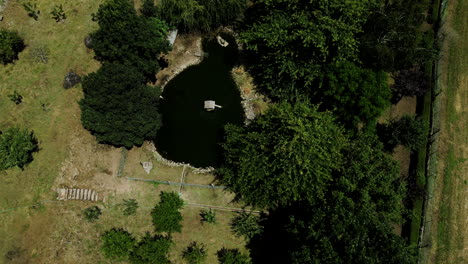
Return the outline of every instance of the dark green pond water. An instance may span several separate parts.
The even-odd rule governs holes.
[[[228,35],[220,35],[230,43],[226,48],[220,46],[215,39],[203,41],[203,50],[208,53],[207,57],[199,64],[188,68],[179,74],[166,85],[163,93],[160,108],[162,116],[163,126],[158,132],[155,142],[159,153],[167,159],[178,162],[189,163],[194,166],[199,167],[216,166],[220,156],[220,149],[219,145],[223,136],[223,128],[226,123],[243,124],[244,114],[238,89],[232,79],[230,72],[237,59],[237,48],[234,38]],[[216,108],[213,112],[208,112],[203,108],[205,100],[213,100],[223,108]]]

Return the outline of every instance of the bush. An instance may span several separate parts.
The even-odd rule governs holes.
[[[123,214],[126,216],[132,215],[136,213],[136,212],[139,207],[139,206],[135,199],[124,199],[124,203],[123,204],[125,207],[124,211],[123,209]]]
[[[97,206],[87,207],[83,212],[84,218],[89,222],[93,222],[99,219],[100,215],[102,214],[101,209]]]
[[[217,252],[217,254],[218,260],[220,264],[249,264],[250,262],[249,258],[247,255],[241,254],[239,250],[237,249],[229,249],[223,248]]]
[[[10,63],[18,59],[18,53],[22,51],[26,47],[23,40],[16,31],[11,31],[4,29],[0,29],[0,61],[4,64]]]
[[[66,15],[63,9],[63,7],[60,3],[60,5],[55,5],[54,8],[51,13],[53,19],[57,22],[62,22],[66,19]]]
[[[47,64],[48,62],[50,51],[48,47],[44,45],[39,45],[41,46],[33,47],[30,51],[30,58],[35,62]]]
[[[33,19],[37,21],[39,16],[40,12],[41,11],[37,10],[37,4],[35,3],[33,4],[29,2],[25,2],[24,4],[23,2],[23,7],[28,14],[28,16],[32,17]]]
[[[147,233],[138,244],[134,248],[130,254],[130,262],[134,264],[144,264],[148,263],[161,264],[170,264],[171,262],[169,261],[167,256],[171,247],[173,243],[170,237],[167,237],[159,235],[152,236],[148,233]]]
[[[141,14],[146,17],[156,17],[157,15],[157,9],[155,5],[154,4],[154,0],[143,0],[142,6],[140,10]]]
[[[212,223],[216,223],[216,216],[215,212],[210,209],[208,210],[204,209],[200,211],[201,220],[202,224],[203,222]]]
[[[13,94],[8,95],[8,98],[17,105],[21,103],[22,103],[22,101],[23,97],[15,90]]]
[[[181,223],[182,219],[182,215],[179,211],[183,206],[184,203],[177,193],[173,192],[160,192],[160,200],[159,204],[155,206],[151,213],[156,233],[157,232],[169,232],[167,233],[176,232],[180,232],[182,227]]]
[[[206,249],[205,251],[205,246],[202,244],[198,244],[197,242],[193,242],[189,244],[189,246],[183,251],[182,256],[182,258],[189,264],[200,264],[204,262],[207,256]]]
[[[124,260],[128,258],[130,251],[134,246],[135,240],[132,235],[128,232],[121,228],[117,229],[118,228],[114,228],[101,235],[101,240],[103,244],[102,247],[102,251],[105,257],[110,259],[119,260]]]
[[[423,122],[421,118],[417,118],[412,116],[404,116],[397,120],[392,120],[386,124],[379,124],[377,128],[377,132],[381,141],[384,145],[387,151],[392,151],[398,145],[402,145],[412,151],[416,151],[424,143],[426,135],[425,134]]]
[[[22,169],[25,165],[29,163],[33,160],[32,153],[38,150],[37,141],[32,132],[30,132],[26,129],[22,130],[16,127],[13,127],[0,132],[0,170],[4,170],[16,166]]]
[[[81,77],[77,74],[71,70],[65,75],[63,86],[66,90],[67,89],[71,88],[81,82]]]
[[[246,238],[250,239],[254,236],[262,233],[262,226],[259,225],[260,217],[252,214],[253,213],[241,212],[231,220],[231,228],[234,234],[239,237],[241,236],[245,236]]]

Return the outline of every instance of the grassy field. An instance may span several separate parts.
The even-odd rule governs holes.
[[[116,177],[122,150],[108,146],[96,144],[94,137],[81,126],[78,102],[83,95],[79,86],[66,90],[61,87],[65,74],[71,69],[83,76],[98,69],[100,65],[93,58],[93,52],[85,48],[83,38],[98,27],[91,19],[91,13],[95,12],[102,1],[81,0],[73,1],[58,1],[43,0],[36,1],[41,13],[38,21],[29,18],[18,1],[10,1],[2,13],[4,20],[0,23],[0,27],[17,30],[28,45],[14,64],[0,65],[0,130],[12,126],[18,126],[33,130],[39,141],[40,151],[34,154],[34,161],[23,170],[13,168],[0,173],[0,263],[109,263],[99,252],[99,235],[111,227],[124,227],[139,237],[152,229],[149,212],[157,202],[160,190],[180,191],[178,187],[130,181],[125,176],[162,180],[179,181],[183,168],[173,168],[158,163],[146,146],[129,150],[122,177]],[[215,263],[215,252],[222,247],[235,247],[245,251],[245,241],[234,236],[227,225],[235,213],[218,211],[218,224],[204,225],[200,224],[199,208],[187,206],[183,209],[184,221],[183,233],[174,235],[175,245],[171,252],[171,260],[175,263],[181,263],[180,252],[191,240],[206,243],[209,257],[207,263]],[[55,189],[60,187],[90,188],[97,191],[104,200],[98,203],[104,213],[98,222],[91,224],[83,221],[82,210],[93,203],[75,201],[57,202]],[[230,203],[232,194],[219,190],[184,187],[181,194],[186,202],[235,207],[242,205]],[[123,217],[119,204],[126,198],[136,198],[141,207],[135,216]],[[50,51],[48,64],[33,62],[29,51],[40,46],[46,46]],[[62,4],[68,19],[63,23],[57,23],[48,15],[55,4]],[[213,177],[209,175],[200,175],[189,172],[185,181],[192,183],[212,183]],[[16,105],[6,97],[16,91],[24,97],[23,103]],[[152,172],[147,176],[140,165],[140,161],[152,161],[154,165]],[[39,206],[5,210],[37,203],[46,200],[52,201]],[[10,260],[4,257],[9,252]]]
[[[441,62],[442,94],[442,108],[440,113],[441,129],[438,158],[438,166],[436,184],[436,190],[434,198],[434,207],[432,211],[431,234],[431,243],[428,255],[423,257],[424,263],[468,263],[468,257],[468,144],[468,115],[466,106],[468,102],[468,34],[468,2],[463,0],[449,1],[447,13],[447,20],[441,31],[445,34],[445,44],[443,48],[444,57]]]

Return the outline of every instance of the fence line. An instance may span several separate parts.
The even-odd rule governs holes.
[[[227,188],[226,186],[212,185],[214,184],[209,185],[197,184],[193,184],[178,182],[165,181],[146,179],[136,178],[130,177],[126,177],[127,179],[132,180],[139,181],[152,182],[170,185],[177,186],[189,186],[206,188],[217,189],[225,189]]]

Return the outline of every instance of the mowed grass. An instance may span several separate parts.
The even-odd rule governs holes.
[[[435,223],[437,232],[432,233],[434,244],[432,251],[432,257],[429,263],[468,263],[468,257],[468,176],[468,119],[466,106],[468,98],[468,19],[468,1],[458,0],[449,4],[447,24],[445,29],[447,46],[445,50],[448,59],[443,66],[446,76],[443,80],[445,97],[443,101],[442,124],[441,146],[442,150],[439,156],[439,179],[437,183],[439,205],[435,215],[437,222]]]
[[[27,46],[15,63],[0,67],[0,130],[13,126],[32,129],[39,142],[40,150],[34,154],[34,161],[23,170],[15,168],[0,172],[0,263],[6,262],[5,254],[10,251],[18,252],[12,263],[113,263],[104,259],[100,251],[100,234],[113,227],[124,227],[138,237],[154,230],[151,222],[150,211],[158,201],[160,191],[179,191],[179,187],[131,181],[123,177],[135,177],[168,180],[178,182],[182,171],[181,167],[169,167],[157,162],[145,146],[129,150],[122,178],[116,178],[120,150],[95,143],[94,138],[81,126],[78,102],[82,97],[81,86],[66,90],[61,87],[65,74],[71,69],[83,76],[98,69],[101,65],[93,59],[94,54],[84,46],[84,38],[91,32],[97,29],[97,24],[91,21],[91,15],[103,1],[80,0],[74,1],[59,1],[41,0],[36,2],[41,13],[38,22],[29,17],[17,1],[10,1],[2,14],[4,19],[0,27],[17,30],[25,40]],[[235,213],[218,211],[218,223],[213,225],[200,224],[199,208],[187,206],[183,209],[183,233],[173,235],[175,243],[170,255],[173,263],[182,263],[180,251],[192,241],[205,243],[209,255],[207,263],[216,263],[215,252],[223,247],[238,248],[245,252],[245,241],[233,235],[228,224]],[[101,219],[94,224],[83,221],[82,210],[94,203],[73,201],[57,202],[55,188],[60,186],[94,188],[106,199],[97,204],[104,210]],[[200,189],[194,188],[182,188],[182,196],[187,203],[199,203],[225,206],[242,207],[238,204],[230,204],[232,195],[221,190]],[[50,51],[48,64],[34,62],[29,56],[30,50],[39,46],[47,46]],[[135,216],[124,217],[120,203],[126,198],[135,198],[141,207]],[[49,14],[55,4],[62,4],[67,16],[65,23],[56,23]],[[190,170],[186,182],[203,182],[212,181],[212,175],[192,175]],[[6,97],[16,91],[24,97],[22,104],[16,105]],[[153,171],[147,176],[139,163],[143,161],[152,161],[154,165]],[[50,199],[41,206],[15,209],[7,212],[2,210],[33,204]],[[75,169],[78,173],[76,177],[70,174]]]

